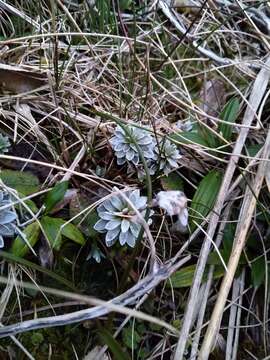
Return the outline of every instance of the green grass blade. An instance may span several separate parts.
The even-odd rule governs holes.
[[[36,270],[50,277],[55,280],[59,283],[66,286],[74,291],[77,291],[76,287],[69,281],[55,273],[32,262],[12,254],[4,251],[0,251],[0,256],[8,261],[13,263],[17,263],[28,267]]]
[[[113,354],[114,356],[113,358],[117,360],[129,360],[130,358],[128,354],[123,351],[123,347],[116,341],[109,331],[108,331],[104,328],[99,332],[100,338],[101,338],[103,343],[107,345]]]

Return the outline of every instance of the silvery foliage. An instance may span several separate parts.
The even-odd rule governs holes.
[[[152,161],[152,165],[150,162],[150,174],[154,174],[157,171],[163,171],[165,175],[169,176],[168,175],[170,172],[178,167],[178,165],[177,161],[182,157],[179,152],[175,144],[174,144],[167,139],[166,140],[155,146],[154,152],[155,156],[154,157],[154,161]]]
[[[128,161],[136,165],[139,164],[139,156],[136,145],[140,148],[142,152],[145,159],[150,159],[154,158],[154,148],[155,144],[151,135],[145,130],[132,126],[126,126],[127,131],[129,132],[130,136],[128,136],[124,130],[119,125],[115,130],[114,135],[110,141],[111,144],[115,152],[117,159],[117,164],[122,165]]]
[[[117,164],[122,165],[127,162],[132,163],[137,166],[138,175],[141,180],[146,175],[140,160],[136,145],[140,147],[149,169],[150,175],[154,175],[158,171],[163,171],[165,175],[168,175],[170,171],[171,171],[178,167],[177,161],[181,158],[181,156],[175,144],[167,139],[164,141],[159,140],[159,146],[157,143],[156,139],[149,133],[145,130],[130,126],[126,127],[131,136],[128,136],[122,128],[118,126],[115,131],[114,135],[110,141],[111,144],[115,152],[117,159]]]
[[[100,220],[95,224],[94,229],[101,233],[106,233],[105,241],[107,246],[109,247],[115,244],[118,239],[122,246],[126,244],[132,247],[134,247],[141,228],[134,207],[144,219],[146,212],[147,198],[144,196],[140,196],[140,190],[131,191],[125,192],[125,197],[133,204],[134,209],[121,194],[112,196],[112,197],[104,201],[97,209]]]
[[[100,263],[102,258],[106,258],[106,257],[96,245],[93,245],[90,252],[87,257],[87,261],[92,259],[96,261],[98,263]]]
[[[10,145],[10,144],[9,140],[7,136],[2,136],[4,135],[0,134],[0,153],[4,153],[8,152]]]
[[[9,207],[2,209],[1,208],[8,205],[12,203],[11,198],[10,200],[9,194],[3,191],[0,191],[0,248],[4,248],[4,237],[9,237],[14,236],[16,227],[16,222],[17,216],[15,211],[10,207]]]

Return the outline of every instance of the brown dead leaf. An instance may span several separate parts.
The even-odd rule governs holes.
[[[36,72],[17,66],[13,66],[5,64],[0,64],[0,93],[5,94],[7,93],[18,94],[31,91],[41,87],[46,84],[46,75],[43,73]]]
[[[226,90],[224,85],[222,81],[218,79],[213,79],[215,80],[210,80],[205,82],[200,92],[200,101],[201,103],[200,108],[209,115],[212,116],[217,117],[219,114],[225,103],[225,96]]]

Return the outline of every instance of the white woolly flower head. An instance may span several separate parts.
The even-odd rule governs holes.
[[[9,194],[3,191],[0,191],[0,248],[4,248],[4,237],[9,237],[14,236],[15,232],[15,222],[17,218],[17,214],[16,213],[11,207],[12,206],[2,209],[1,208],[12,203],[11,198],[10,200]]]
[[[133,248],[142,226],[136,220],[137,217],[134,208],[140,213],[142,217],[145,217],[147,202],[147,198],[144,196],[140,196],[140,190],[137,190],[125,192],[125,197],[119,194],[113,196],[103,202],[97,209],[100,220],[95,224],[94,229],[99,232],[106,233],[105,242],[108,247],[112,246],[118,240],[122,246],[126,244]],[[126,197],[129,201],[124,198]]]
[[[124,129],[119,126],[117,126],[115,130],[114,135],[110,141],[114,151],[117,158],[117,165],[123,165],[126,161],[131,162],[136,165],[140,162],[138,151],[136,145],[140,148],[145,158],[148,159],[154,158],[154,149],[155,143],[153,138],[150,133],[143,129],[138,128],[127,124],[126,128],[130,136],[126,133]]]
[[[160,191],[157,195],[153,202],[153,206],[158,206],[164,210],[165,210],[167,214],[171,216],[175,215],[179,216],[177,221],[178,225],[182,228],[186,228],[188,224],[188,216],[187,203],[187,199],[185,195],[182,191],[178,191],[174,190],[176,191]]]

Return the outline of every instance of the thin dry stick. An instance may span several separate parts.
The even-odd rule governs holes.
[[[243,294],[244,290],[245,282],[245,269],[244,269],[241,275],[240,282],[240,286],[238,304],[237,314],[236,323],[236,328],[234,340],[234,346],[231,360],[237,360],[238,345],[239,341],[240,325],[242,309],[242,306],[243,296],[240,295]]]
[[[197,329],[192,342],[191,354],[190,358],[195,359],[197,355],[202,328],[209,295],[211,288],[213,278],[214,268],[216,268],[212,265],[209,270],[207,282],[203,285],[205,289],[204,290],[203,299],[200,305],[200,310],[198,316],[196,327]],[[225,209],[215,242],[218,249],[222,240],[225,227],[228,220],[233,202],[230,202]]]
[[[218,222],[219,218],[234,172],[247,136],[249,131],[248,126],[250,126],[254,118],[263,96],[266,90],[270,75],[269,67],[270,65],[270,56],[266,61],[265,66],[259,73],[255,81],[250,97],[250,104],[247,108],[243,119],[243,123],[247,127],[242,127],[237,140],[227,168],[224,177],[209,224],[206,237],[201,250],[197,265],[192,286],[190,292],[182,326],[179,339],[175,353],[174,360],[182,360],[184,353],[191,326],[193,315],[197,300],[199,289],[209,253],[211,245],[209,238],[213,238]]]
[[[234,341],[236,329],[235,327],[238,308],[237,303],[235,299],[241,294],[240,291],[240,278],[236,278],[233,283],[232,298],[232,305],[230,309],[230,314],[229,319],[227,336],[225,360],[232,360],[232,356],[234,345]]]
[[[48,293],[67,297],[71,299],[80,300],[84,300],[87,304],[96,305],[95,307],[73,312],[67,314],[24,321],[20,323],[10,325],[0,328],[0,338],[36,329],[60,326],[81,322],[99,317],[107,314],[113,311],[117,311],[126,315],[136,316],[137,317],[160,325],[175,333],[175,329],[170,325],[149,315],[125,307],[138,302],[138,299],[152,291],[160,282],[168,279],[174,271],[190,260],[190,256],[187,256],[174,264],[170,262],[162,266],[154,273],[148,275],[131,288],[119,296],[114,298],[110,301],[106,302],[95,298],[73,294],[63,291],[42,287],[38,287]],[[22,284],[29,288],[36,288],[33,284]],[[4,278],[0,276],[0,282],[5,283],[8,281]]]
[[[186,29],[180,22],[175,15],[173,10],[170,7],[169,1],[167,0],[159,0],[158,5],[164,14],[181,34],[185,35],[185,39],[186,39],[193,45],[196,50],[205,56],[217,63],[225,65],[232,64],[236,63],[236,61],[228,58],[224,58],[218,55],[211,50],[199,45],[199,42],[193,40],[192,35],[186,33]],[[258,68],[258,66],[254,64],[250,63],[248,65],[252,68]]]
[[[247,185],[245,195],[240,214],[235,236],[234,244],[228,265],[228,270],[223,280],[210,321],[202,346],[199,356],[200,359],[204,360],[208,359],[214,340],[219,329],[226,301],[231,287],[241,254],[245,245],[247,233],[256,207],[257,201],[264,179],[267,166],[267,161],[261,161],[258,167],[257,174],[251,187]],[[268,159],[270,154],[270,131],[269,129],[263,153],[262,155],[264,159]]]

